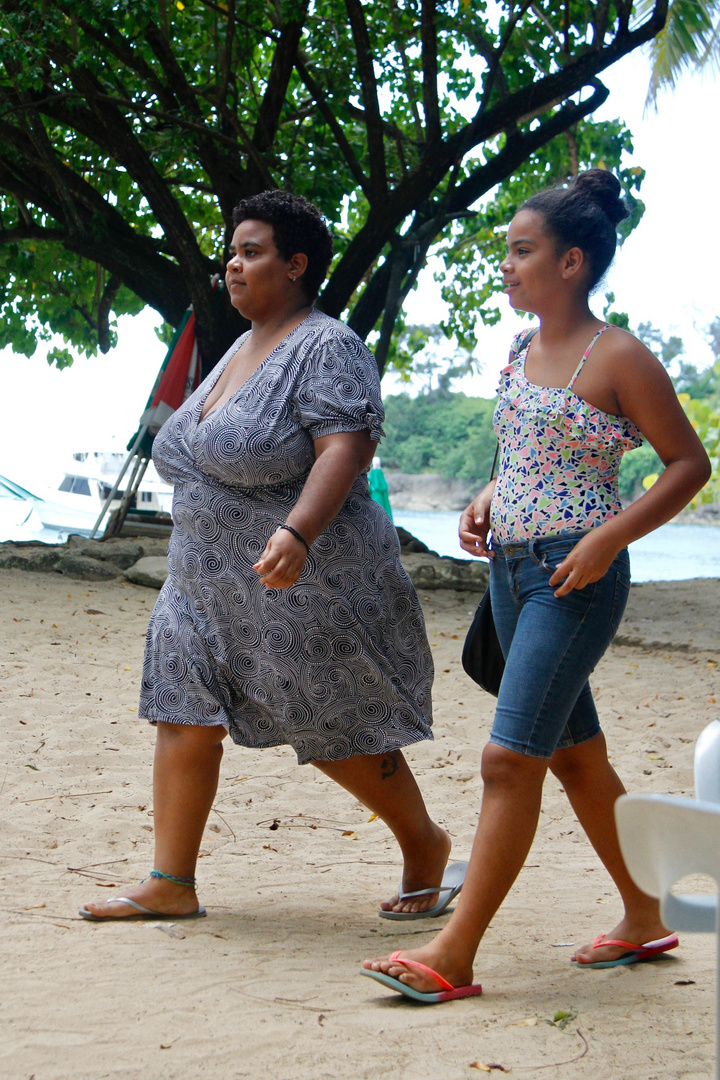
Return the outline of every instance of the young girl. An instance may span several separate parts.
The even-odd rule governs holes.
[[[532,196],[511,221],[507,239],[508,253],[500,268],[512,307],[538,316],[539,330],[516,336],[508,365],[502,372],[494,423],[500,446],[499,472],[461,515],[459,535],[464,551],[491,559],[491,605],[506,664],[491,735],[482,757],[483,801],[469,869],[454,915],[433,941],[421,948],[366,962],[362,973],[424,1003],[481,993],[473,978],[473,961],[482,936],[524,864],[536,830],[547,767],[561,783],[580,822],[620,892],[625,913],[614,929],[573,953],[572,961],[587,968],[645,961],[677,945],[677,938],[661,923],[658,902],[639,891],[627,873],[619,847],[612,806],[625,789],[609,762],[588,679],[618,629],[629,591],[628,544],[673,518],[705,483],[711,471],[706,453],[682,410],[664,368],[636,338],[595,318],[587,303],[615,255],[617,223],[627,216],[618,180],[609,172],[593,168],[567,185]],[[656,483],[631,506],[622,510],[616,480],[623,451],[639,446],[645,436],[666,466]]]

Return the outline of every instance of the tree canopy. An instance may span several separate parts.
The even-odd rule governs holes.
[[[362,338],[379,329],[376,357],[382,371],[399,313],[432,244],[443,238],[460,287],[478,244],[489,258],[496,240],[496,219],[467,215],[483,196],[505,183],[500,213],[513,212],[513,179],[527,164],[535,186],[561,179],[586,164],[603,162],[616,169],[629,137],[619,124],[597,127],[585,121],[607,97],[600,73],[661,31],[668,0],[654,0],[643,17],[635,16],[632,0],[330,0],[76,0],[3,0],[0,12],[0,344],[30,354],[39,336],[61,333],[67,344],[88,352],[112,347],[114,318],[149,305],[174,327],[192,302],[203,356],[213,364],[240,330],[239,317],[211,280],[223,271],[233,206],[241,198],[271,187],[283,187],[315,200],[335,230],[337,254],[318,305],[334,317],[343,314]],[[59,365],[71,361],[67,349],[51,354]],[[467,338],[470,313],[460,311],[460,327]]]

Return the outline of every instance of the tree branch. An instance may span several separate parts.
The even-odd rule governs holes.
[[[533,153],[597,108],[606,99],[608,91],[598,82],[595,93],[587,102],[579,104],[572,103],[554,115],[543,124],[525,133],[515,132],[508,140],[505,147],[495,158],[481,166],[462,184],[458,186],[448,204],[446,214],[435,216],[429,212],[419,215],[406,237],[421,236],[423,244],[427,238],[422,235],[421,226],[429,226],[432,231],[427,247],[448,219],[464,214],[468,207],[505,178],[523,161]],[[386,260],[369,281],[349,320],[349,325],[364,339],[375,325],[386,304],[390,285],[391,260]],[[407,249],[403,249],[405,274],[412,270],[413,258]],[[322,292],[323,309],[331,315],[335,313],[327,304],[326,292]],[[370,248],[370,241],[378,227],[366,234],[366,245]]]
[[[322,88],[312,75],[305,64],[299,51],[295,61],[295,66],[303,83],[307,88],[322,115],[336,139],[339,147],[356,181],[364,194],[369,195],[369,183],[350,143],[345,135],[342,127],[329,104]]]
[[[111,274],[116,274],[134,292],[163,315],[168,322],[177,326],[187,306],[189,295],[182,271],[175,263],[160,254],[158,241],[135,233],[116,209],[99,195],[94,188],[59,161],[59,180],[75,207],[75,218],[72,227],[53,229],[40,227],[23,219],[11,233],[0,233],[3,244],[13,233],[21,238],[61,242],[65,248],[106,267]],[[55,184],[38,165],[33,149],[26,136],[11,126],[0,123],[0,187],[14,196],[19,203],[30,202],[60,224],[64,223],[64,206],[58,199]],[[19,156],[9,156],[10,147]]]
[[[219,66],[216,99],[219,108],[226,101],[232,70],[233,47],[235,30],[236,8],[235,0],[227,0],[227,24],[224,45],[221,62]]]
[[[408,58],[404,40],[404,32],[400,22],[396,0],[390,0],[389,5],[398,52],[401,58],[407,101],[412,113],[416,136],[416,141],[420,144],[423,140],[423,132],[422,123],[415,97],[415,89],[413,84],[412,73]]]
[[[426,141],[431,145],[441,140],[441,132],[437,83],[438,69],[436,19],[436,0],[421,0],[421,29],[423,88],[423,105]]]
[[[357,68],[361,86],[367,134],[370,170],[370,187],[374,198],[382,199],[387,191],[387,181],[381,113],[378,100],[377,87],[369,36],[360,0],[345,0],[357,57]]]
[[[273,145],[289,82],[294,68],[308,6],[310,0],[300,0],[297,15],[283,25],[278,43],[274,52],[265,92],[259,110],[252,141],[260,154],[267,152]]]
[[[113,303],[122,283],[121,279],[115,275],[111,275],[105,284],[97,308],[97,325],[98,343],[101,353],[106,354],[110,349],[112,344],[110,335],[109,318]]]

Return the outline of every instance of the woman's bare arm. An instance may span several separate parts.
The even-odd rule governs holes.
[[[356,432],[343,432],[317,439],[314,443],[316,458],[297,503],[284,522],[297,531],[310,546],[341,509],[357,476],[371,463],[377,443],[371,439],[368,430]],[[286,529],[274,533],[254,567],[267,588],[283,589],[297,581],[305,565],[307,551],[303,543]]]

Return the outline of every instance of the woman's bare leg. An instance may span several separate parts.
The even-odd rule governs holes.
[[[625,909],[623,919],[608,933],[606,937],[641,944],[666,936],[669,932],[661,921],[658,900],[640,891],[630,877],[621,854],[614,814],[615,800],[626,791],[608,759],[603,733],[576,746],[555,751],[549,766],[562,785],[579,820],[594,848],[619,890]],[[627,950],[611,946],[595,949],[588,945],[577,950],[571,958],[585,963],[615,959]]]
[[[219,769],[223,751],[222,741],[228,731],[222,726],[205,727],[159,722],[157,726],[153,773],[153,793],[155,852],[153,868],[176,877],[193,878],[201,840],[217,789]],[[194,888],[161,879],[147,878],[140,884],[121,894],[150,909],[161,913],[182,915],[198,910],[198,901]],[[93,915],[125,917],[134,913],[128,906],[109,900],[84,905]]]
[[[484,748],[482,763],[484,788],[481,812],[465,883],[450,921],[428,945],[416,950],[404,951],[403,955],[421,962],[439,973],[455,986],[470,985],[473,979],[473,961],[482,936],[523,866],[536,831],[541,802],[543,782],[548,766],[548,760],[518,753],[492,743]],[[389,973],[423,992],[437,990],[437,984],[423,974],[410,971],[386,959],[364,961],[365,968]]]
[[[347,790],[386,823],[398,841],[404,861],[402,886],[405,893],[441,884],[452,843],[448,833],[430,819],[417,783],[400,750],[377,755],[359,755],[337,762],[319,761],[312,762],[317,768]],[[400,901],[397,896],[381,905],[382,909],[400,912],[414,912],[428,910],[437,900],[437,893],[422,898]]]

